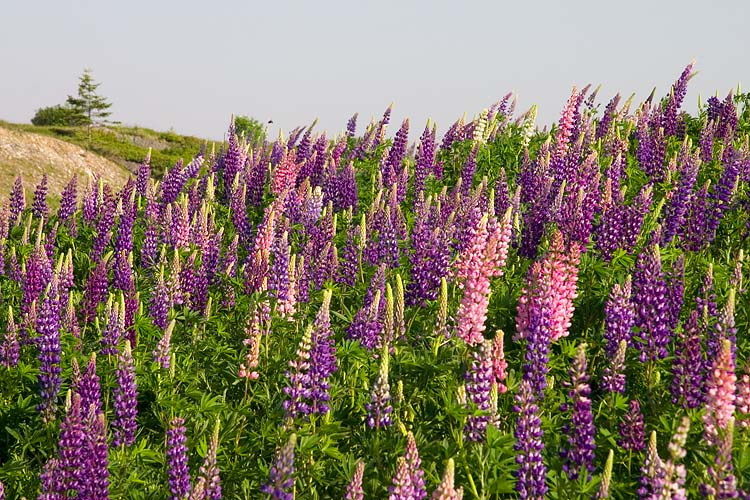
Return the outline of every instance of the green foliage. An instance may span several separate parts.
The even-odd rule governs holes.
[[[244,137],[248,144],[254,147],[263,143],[266,137],[266,129],[258,120],[244,115],[239,115],[234,118],[235,127],[237,135],[241,137]]]
[[[88,122],[88,118],[78,110],[70,106],[64,105],[57,105],[38,109],[30,122],[36,126],[75,126],[86,125]]]

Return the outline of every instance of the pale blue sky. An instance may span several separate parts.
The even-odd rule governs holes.
[[[699,92],[706,98],[718,90],[721,97],[739,83],[750,86],[750,2],[740,0],[694,1],[562,1],[558,2],[446,1],[192,1],[131,0],[127,1],[6,0],[0,11],[0,119],[27,123],[37,108],[62,103],[68,93],[76,92],[77,79],[84,67],[92,67],[101,92],[113,102],[113,118],[124,122],[218,139],[224,135],[231,113],[246,114],[288,130],[319,117],[319,129],[336,135],[353,112],[360,112],[359,131],[372,115],[379,116],[392,100],[395,104],[391,134],[405,115],[412,119],[412,140],[431,116],[443,130],[466,111],[469,118],[510,91],[518,93],[520,109],[539,104],[539,123],[556,121],[572,85],[602,84],[599,100],[605,102],[617,92],[643,99],[655,85],[661,97],[693,57],[699,74],[691,81],[686,107],[694,110]]]

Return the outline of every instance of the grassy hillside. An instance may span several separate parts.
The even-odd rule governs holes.
[[[167,168],[172,166],[181,158],[188,161],[199,151],[205,141],[195,137],[179,135],[173,132],[161,132],[139,127],[116,127],[96,128],[92,130],[92,137],[90,148],[87,127],[36,126],[28,124],[14,124],[0,120],[0,126],[12,130],[34,133],[52,137],[78,146],[116,163],[134,172],[147,153],[148,149],[152,149],[151,163],[153,175],[160,177]]]

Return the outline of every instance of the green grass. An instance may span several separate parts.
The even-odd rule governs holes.
[[[0,120],[0,126],[13,130],[17,130],[50,136],[82,147],[119,164],[132,171],[144,160],[150,146],[152,148],[151,163],[153,176],[161,177],[167,168],[172,167],[181,157],[185,162],[190,161],[199,151],[206,140],[194,137],[181,135],[172,132],[160,132],[140,127],[132,127],[114,126],[92,129],[90,148],[87,127],[36,126],[29,124],[16,124]]]

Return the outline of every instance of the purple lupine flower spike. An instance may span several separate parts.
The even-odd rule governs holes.
[[[546,469],[542,455],[544,448],[542,424],[536,400],[535,391],[529,379],[523,379],[520,384],[519,391],[516,397],[516,404],[513,409],[519,414],[515,434],[516,443],[513,448],[517,451],[516,460],[518,468],[515,474],[518,479],[516,483],[516,490],[520,498],[526,500],[540,500],[544,498],[548,489],[546,483]]]
[[[644,422],[639,403],[637,400],[631,400],[629,410],[620,426],[620,438],[617,444],[626,450],[640,451],[646,448],[645,439]]]
[[[113,445],[129,447],[135,442],[135,434],[137,427],[136,419],[137,411],[137,388],[135,374],[135,367],[129,340],[125,340],[125,344],[119,355],[116,372],[118,384],[114,387],[114,396],[115,418],[112,424],[114,431]]]
[[[393,483],[389,490],[390,493],[389,500],[411,500],[416,498],[413,483],[412,485],[409,465],[407,461],[404,457],[399,457],[396,474],[393,479]]]
[[[83,485],[78,498],[89,498],[93,500],[107,500],[109,495],[108,449],[105,417],[103,413],[89,413],[86,425],[86,431],[87,437],[86,441],[87,455]]]
[[[581,473],[586,473],[589,481],[594,468],[595,431],[591,406],[589,379],[587,372],[586,351],[586,343],[578,345],[575,358],[570,371],[570,389],[568,396],[572,403],[571,423],[564,425],[563,432],[569,436],[568,442],[569,446],[562,449],[561,455],[564,460],[563,469],[570,479],[577,479]],[[561,411],[567,411],[570,405],[566,403],[561,406]]]
[[[269,495],[270,500],[294,500],[294,467],[296,440],[296,434],[291,434],[288,439],[285,445],[278,450],[276,454],[276,458],[270,472],[269,482],[260,487],[262,492]]]
[[[641,352],[640,358],[642,362],[666,358],[667,354],[667,347],[671,341],[671,333],[668,305],[667,290],[658,246],[654,245],[646,249],[639,256],[633,280],[633,300],[636,310],[636,318],[635,325],[640,329],[642,342],[637,344]]]
[[[8,309],[7,324],[5,333],[4,333],[2,342],[0,345],[0,365],[6,367],[13,367],[17,366],[19,360],[20,348],[18,337],[18,330],[15,324],[12,305],[9,305]]]
[[[702,346],[702,334],[699,322],[699,311],[693,310],[687,321],[683,326],[677,337],[672,370],[673,378],[671,388],[672,402],[681,406],[686,409],[698,408],[703,402],[705,397],[704,385],[706,364],[703,359]]]
[[[605,367],[602,379],[602,388],[607,392],[624,394],[626,381],[625,368],[625,358],[627,347],[627,341],[622,339],[613,357],[609,358],[609,364]]]
[[[312,413],[325,414],[330,410],[328,402],[330,400],[328,379],[337,370],[336,355],[333,333],[330,324],[330,303],[332,295],[332,290],[325,290],[323,297],[323,302],[314,322],[311,336],[310,369],[310,397],[311,401],[310,408]]]
[[[147,195],[148,185],[151,175],[151,148],[149,148],[148,152],[145,158],[141,164],[138,171],[137,175],[136,186],[136,193],[140,196],[144,197]]]
[[[81,374],[76,359],[73,359],[73,389],[81,398],[81,405],[87,413],[92,407],[95,414],[102,413],[101,402],[101,393],[100,380],[96,372],[96,354],[94,351],[91,356],[87,365],[85,373]]]
[[[347,123],[346,132],[347,137],[354,137],[356,133],[356,129],[357,123],[358,113],[354,113]]]
[[[361,461],[358,461],[351,480],[347,486],[345,500],[364,500],[364,495],[362,487],[363,476],[365,464]]]
[[[186,441],[184,419],[176,417],[170,421],[169,428],[167,432],[167,452],[169,483],[171,495],[169,500],[184,500],[190,493],[190,480]]]
[[[52,284],[48,287],[43,299],[36,323],[36,329],[38,336],[37,343],[39,350],[40,369],[39,380],[42,401],[38,408],[46,422],[53,420],[55,416],[57,396],[60,390],[61,380],[61,369],[60,364],[62,351],[60,341],[60,315],[56,280],[53,280]]]
[[[81,397],[77,394],[71,395],[69,391],[66,405],[68,409],[67,414],[61,425],[59,441],[59,466],[63,476],[63,494],[68,490],[78,491],[81,487],[84,462],[84,442],[86,438],[83,422],[81,407]]]
[[[492,340],[484,340],[477,350],[472,353],[473,358],[470,371],[466,375],[466,389],[467,399],[476,406],[478,410],[482,411],[483,415],[468,415],[464,431],[467,441],[482,442],[486,439],[486,429],[490,419],[490,395],[494,378],[492,359]]]
[[[365,405],[368,414],[367,419],[367,423],[370,428],[376,428],[387,427],[392,424],[391,414],[393,410],[391,403],[390,385],[388,380],[389,372],[389,360],[388,347],[384,346],[381,357],[380,364],[380,368],[376,380],[371,389],[371,402]]]
[[[77,209],[77,188],[78,176],[74,175],[65,187],[62,194],[58,214],[59,219],[63,221],[68,221],[75,213]]]
[[[613,358],[621,341],[631,342],[631,331],[635,321],[635,310],[631,298],[631,279],[629,275],[623,285],[615,284],[612,289],[605,305],[605,330],[604,337],[607,342],[605,348],[606,353],[609,358]]]
[[[308,326],[300,342],[296,359],[289,361],[289,369],[286,374],[289,381],[289,385],[283,389],[289,398],[282,403],[286,413],[286,419],[293,419],[297,417],[310,415],[310,406],[309,404],[311,379],[310,370],[311,365],[310,360],[310,353],[312,345],[312,326]]]
[[[32,214],[38,218],[47,218],[49,211],[47,203],[48,183],[47,175],[44,174],[40,183],[36,186],[32,206]]]
[[[17,223],[18,217],[26,208],[25,190],[24,190],[22,177],[19,174],[16,179],[10,195],[10,209],[9,226],[12,227]]]
[[[154,362],[159,364],[163,369],[168,370],[170,369],[170,349],[171,337],[176,323],[176,319],[172,319],[165,330],[156,348],[152,354]]]
[[[191,496],[191,498],[200,498],[206,500],[220,500],[222,496],[220,473],[217,463],[217,456],[219,441],[220,422],[217,418],[207,449],[205,458],[199,470],[198,480],[202,483],[203,495],[199,497],[195,497]],[[194,495],[198,485],[193,492]]]

